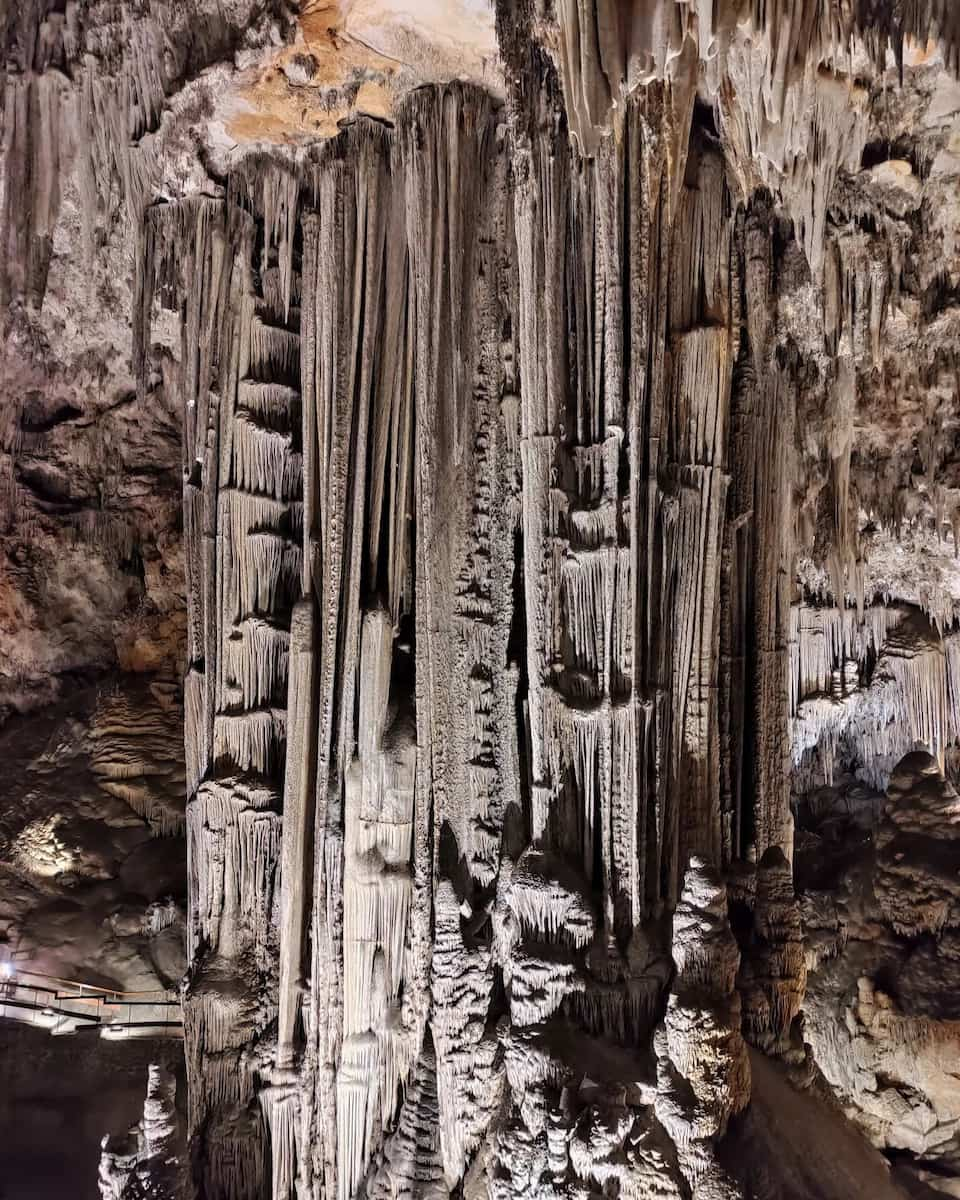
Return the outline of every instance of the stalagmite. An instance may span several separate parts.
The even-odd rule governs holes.
[[[877,885],[879,902],[885,918],[898,930],[910,937],[939,933],[960,923],[960,896],[956,867],[960,854],[960,800],[953,786],[944,779],[930,755],[917,751],[904,757],[893,772],[877,838],[879,869]]]
[[[151,1064],[148,1069],[147,1091],[141,1120],[133,1133],[125,1141],[107,1135],[102,1139],[98,1182],[102,1200],[177,1200],[183,1193],[182,1133],[175,1105],[176,1080],[166,1068]]]
[[[740,997],[734,986],[739,960],[735,939],[726,921],[726,893],[715,872],[700,860],[693,859],[687,873],[683,893],[674,915],[673,954],[677,969],[662,1029],[657,1033],[658,1083],[655,1111],[677,1147],[680,1166],[694,1196],[704,1200],[737,1195],[734,1186],[711,1156],[710,1142],[722,1136],[730,1117],[746,1106],[750,1091],[750,1067],[740,1029]]]

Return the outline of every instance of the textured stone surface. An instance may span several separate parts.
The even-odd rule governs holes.
[[[104,1146],[103,1194],[256,1198],[647,1196],[925,1195],[959,1177],[956,982],[960,982],[956,779],[960,765],[958,374],[960,331],[960,19],[951,0],[865,5],[486,0],[230,0],[38,0],[4,8],[0,389],[0,742],[10,780],[0,811],[0,910],[9,954],[51,972],[127,988],[183,983],[186,1156],[153,1145],[169,1114],[156,1076],[138,1137]]]

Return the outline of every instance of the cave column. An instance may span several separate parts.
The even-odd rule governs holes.
[[[194,1181],[201,1194],[253,1199],[260,1196],[267,1169],[263,1123],[256,1097],[260,1085],[257,1049],[275,1014],[276,941],[274,903],[280,852],[280,782],[283,770],[291,582],[299,575],[299,457],[291,436],[291,386],[299,374],[298,336],[286,330],[268,292],[255,292],[252,285],[253,219],[226,203],[201,197],[148,211],[144,241],[147,257],[140,283],[139,311],[149,315],[153,295],[179,305],[182,333],[178,383],[183,408],[184,515],[188,602],[188,665],[184,684],[189,895],[188,972],[184,988],[184,1030],[190,1102],[189,1129]]]

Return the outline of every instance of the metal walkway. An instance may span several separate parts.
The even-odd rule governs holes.
[[[169,991],[132,992],[114,991],[18,969],[5,977],[0,974],[0,1019],[12,1020],[48,1030],[54,1036],[72,1035],[84,1031],[97,1031],[102,1038],[162,1037],[183,1038],[182,1016],[179,995]]]

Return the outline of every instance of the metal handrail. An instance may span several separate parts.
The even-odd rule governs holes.
[[[45,980],[105,996],[129,997],[140,996],[175,996],[178,994],[168,989],[152,989],[128,990],[117,988],[106,988],[99,986],[27,969],[16,969],[7,982],[12,982],[26,978]],[[60,994],[60,989],[52,989],[45,989]]]
[[[179,997],[168,991],[121,992],[97,989],[97,995],[77,995],[29,982],[15,976],[0,982],[0,1016],[13,1020],[22,1019],[10,1013],[9,1009],[33,1014],[30,1024],[38,1025],[36,1014],[50,1019],[50,1033],[76,1032],[79,1024],[85,1028],[99,1028],[102,1037],[123,1036],[128,1031],[183,1029]],[[51,979],[36,972],[23,972],[27,976]],[[150,1009],[156,1016],[150,1020]]]

